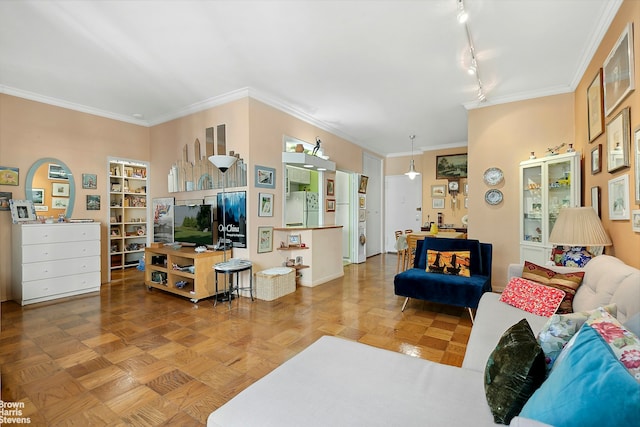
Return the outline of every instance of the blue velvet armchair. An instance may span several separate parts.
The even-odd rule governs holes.
[[[491,291],[492,244],[482,243],[477,240],[440,238],[428,237],[417,242],[415,259],[413,267],[396,275],[394,279],[395,295],[407,297],[402,308],[403,312],[410,298],[463,307],[467,308],[473,321],[473,313],[471,309],[476,309],[483,293]],[[470,277],[435,273],[426,271],[427,257],[427,250],[438,251],[470,251]]]

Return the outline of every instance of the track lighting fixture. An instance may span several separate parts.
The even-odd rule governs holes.
[[[464,7],[464,5],[463,0],[457,0],[457,4],[458,12],[457,17],[458,21],[460,24],[464,24],[468,19],[468,15]]]
[[[458,13],[457,17],[459,22],[464,25],[469,48],[470,64],[467,70],[469,74],[475,76],[478,85],[477,98],[479,102],[486,102],[487,99],[480,76],[478,63],[475,49],[469,28],[467,21],[468,19],[468,15],[464,7],[463,0],[456,0],[457,4]]]

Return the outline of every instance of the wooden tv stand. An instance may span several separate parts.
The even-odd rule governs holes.
[[[195,252],[194,247],[183,247],[176,250],[164,246],[157,248],[145,248],[145,283],[149,289],[156,288],[189,298],[194,303],[201,299],[215,295],[215,277],[213,265],[224,261],[224,251],[210,251],[199,253]],[[174,265],[181,267],[193,266],[193,273],[185,269],[174,269]],[[232,251],[227,249],[227,259],[231,258]],[[181,288],[177,287],[178,282],[185,282]]]

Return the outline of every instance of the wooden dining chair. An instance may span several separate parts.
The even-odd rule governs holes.
[[[405,248],[401,249],[399,243],[401,243],[399,240],[402,235],[403,237],[403,233],[402,230],[396,230],[395,233],[396,242],[397,258],[396,274],[400,272],[401,270],[400,269],[402,265],[403,269],[402,271],[404,271],[405,260],[406,254],[407,253]]]
[[[414,262],[416,253],[416,246],[417,246],[416,242],[425,238],[425,235],[409,233],[407,236],[407,242],[408,248],[407,246],[406,262],[404,268],[406,270],[413,267]]]

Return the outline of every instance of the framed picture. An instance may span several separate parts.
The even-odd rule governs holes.
[[[365,222],[366,220],[366,209],[359,209],[358,217],[358,221],[361,222]]]
[[[605,112],[608,117],[614,110],[622,101],[635,87],[634,80],[633,35],[633,27],[631,21],[625,27],[621,35],[606,59],[604,63],[603,79],[604,83],[604,98]]]
[[[629,175],[627,174],[622,175],[622,176],[609,180],[608,184],[609,208],[609,216],[611,220],[626,220],[630,219],[629,190]]]
[[[327,199],[326,202],[326,211],[329,212],[335,212],[336,207],[336,203],[335,199]]]
[[[363,175],[360,175],[359,180],[359,185],[358,192],[364,194],[366,194],[367,187],[368,181],[368,177]]]
[[[68,180],[69,178],[65,169],[65,168],[60,165],[54,164],[48,164],[48,179],[53,180]]]
[[[70,187],[68,183],[54,183],[56,182],[52,183],[52,197],[68,197],[69,195],[69,187]]]
[[[431,197],[434,198],[442,198],[446,196],[446,186],[444,185],[431,185]]]
[[[275,188],[275,176],[276,172],[274,168],[256,165],[255,168],[255,186],[261,188]]]
[[[465,183],[463,187],[463,195],[468,196],[468,183]]]
[[[84,174],[83,172],[82,177],[82,188],[85,189],[97,189],[97,175],[95,174]]]
[[[327,179],[326,191],[326,195],[329,196],[334,196],[335,194],[335,190],[334,185],[335,187],[334,180],[332,179]]]
[[[640,210],[633,210],[631,214],[632,218],[632,230],[635,232],[640,232]]]
[[[599,144],[591,150],[591,174],[594,175],[600,172],[601,172],[601,156],[602,146],[603,145]]]
[[[52,209],[67,209],[69,201],[69,198],[61,197],[52,197],[51,199]]]
[[[366,196],[362,195],[360,196],[359,197],[359,208],[362,209],[366,209]]]
[[[44,203],[45,195],[45,191],[44,189],[36,188],[32,188],[32,192],[31,199],[35,206],[36,205],[43,205]]]
[[[433,198],[432,201],[432,208],[435,209],[444,209],[445,203],[445,199],[443,198]]]
[[[12,193],[10,192],[0,192],[0,211],[9,211],[10,209],[10,204],[9,202],[12,198]]]
[[[468,197],[465,197],[464,200],[464,208],[467,209],[468,209]]]
[[[458,179],[467,177],[467,153],[464,154],[436,156],[436,179]]]
[[[19,186],[19,168],[0,166],[0,185],[4,185]]]
[[[273,217],[273,201],[274,195],[269,193],[259,193],[259,204],[258,217]]]
[[[301,235],[299,234],[290,234],[288,240],[288,246],[291,247],[297,247],[301,245]]]
[[[174,222],[173,207],[175,203],[175,199],[171,196],[166,198],[152,198],[153,232],[152,241],[155,242],[170,243],[174,241]]]
[[[86,198],[86,209],[89,210],[100,210],[100,204],[101,200],[100,195],[87,195]]]
[[[603,84],[602,69],[599,69],[597,74],[587,89],[588,127],[588,140],[590,143],[603,133],[604,129],[603,96]]]
[[[633,138],[634,140],[634,147],[635,169],[635,174],[634,172],[635,180],[635,203],[640,205],[640,127],[635,129]]]
[[[112,227],[110,230],[110,235],[113,236],[120,236],[120,228],[118,227]]]
[[[607,152],[608,172],[611,173],[630,166],[629,156],[630,136],[630,109],[627,107],[618,113],[607,125]]]
[[[591,205],[592,207],[595,211],[598,216],[600,216],[600,187],[596,186],[595,186],[591,188]]]
[[[273,251],[273,227],[267,226],[258,227],[258,244],[257,253],[267,253]]]
[[[12,217],[12,223],[18,223],[32,221],[36,221],[36,216],[34,206],[32,200],[18,200],[10,199],[9,203]]]

